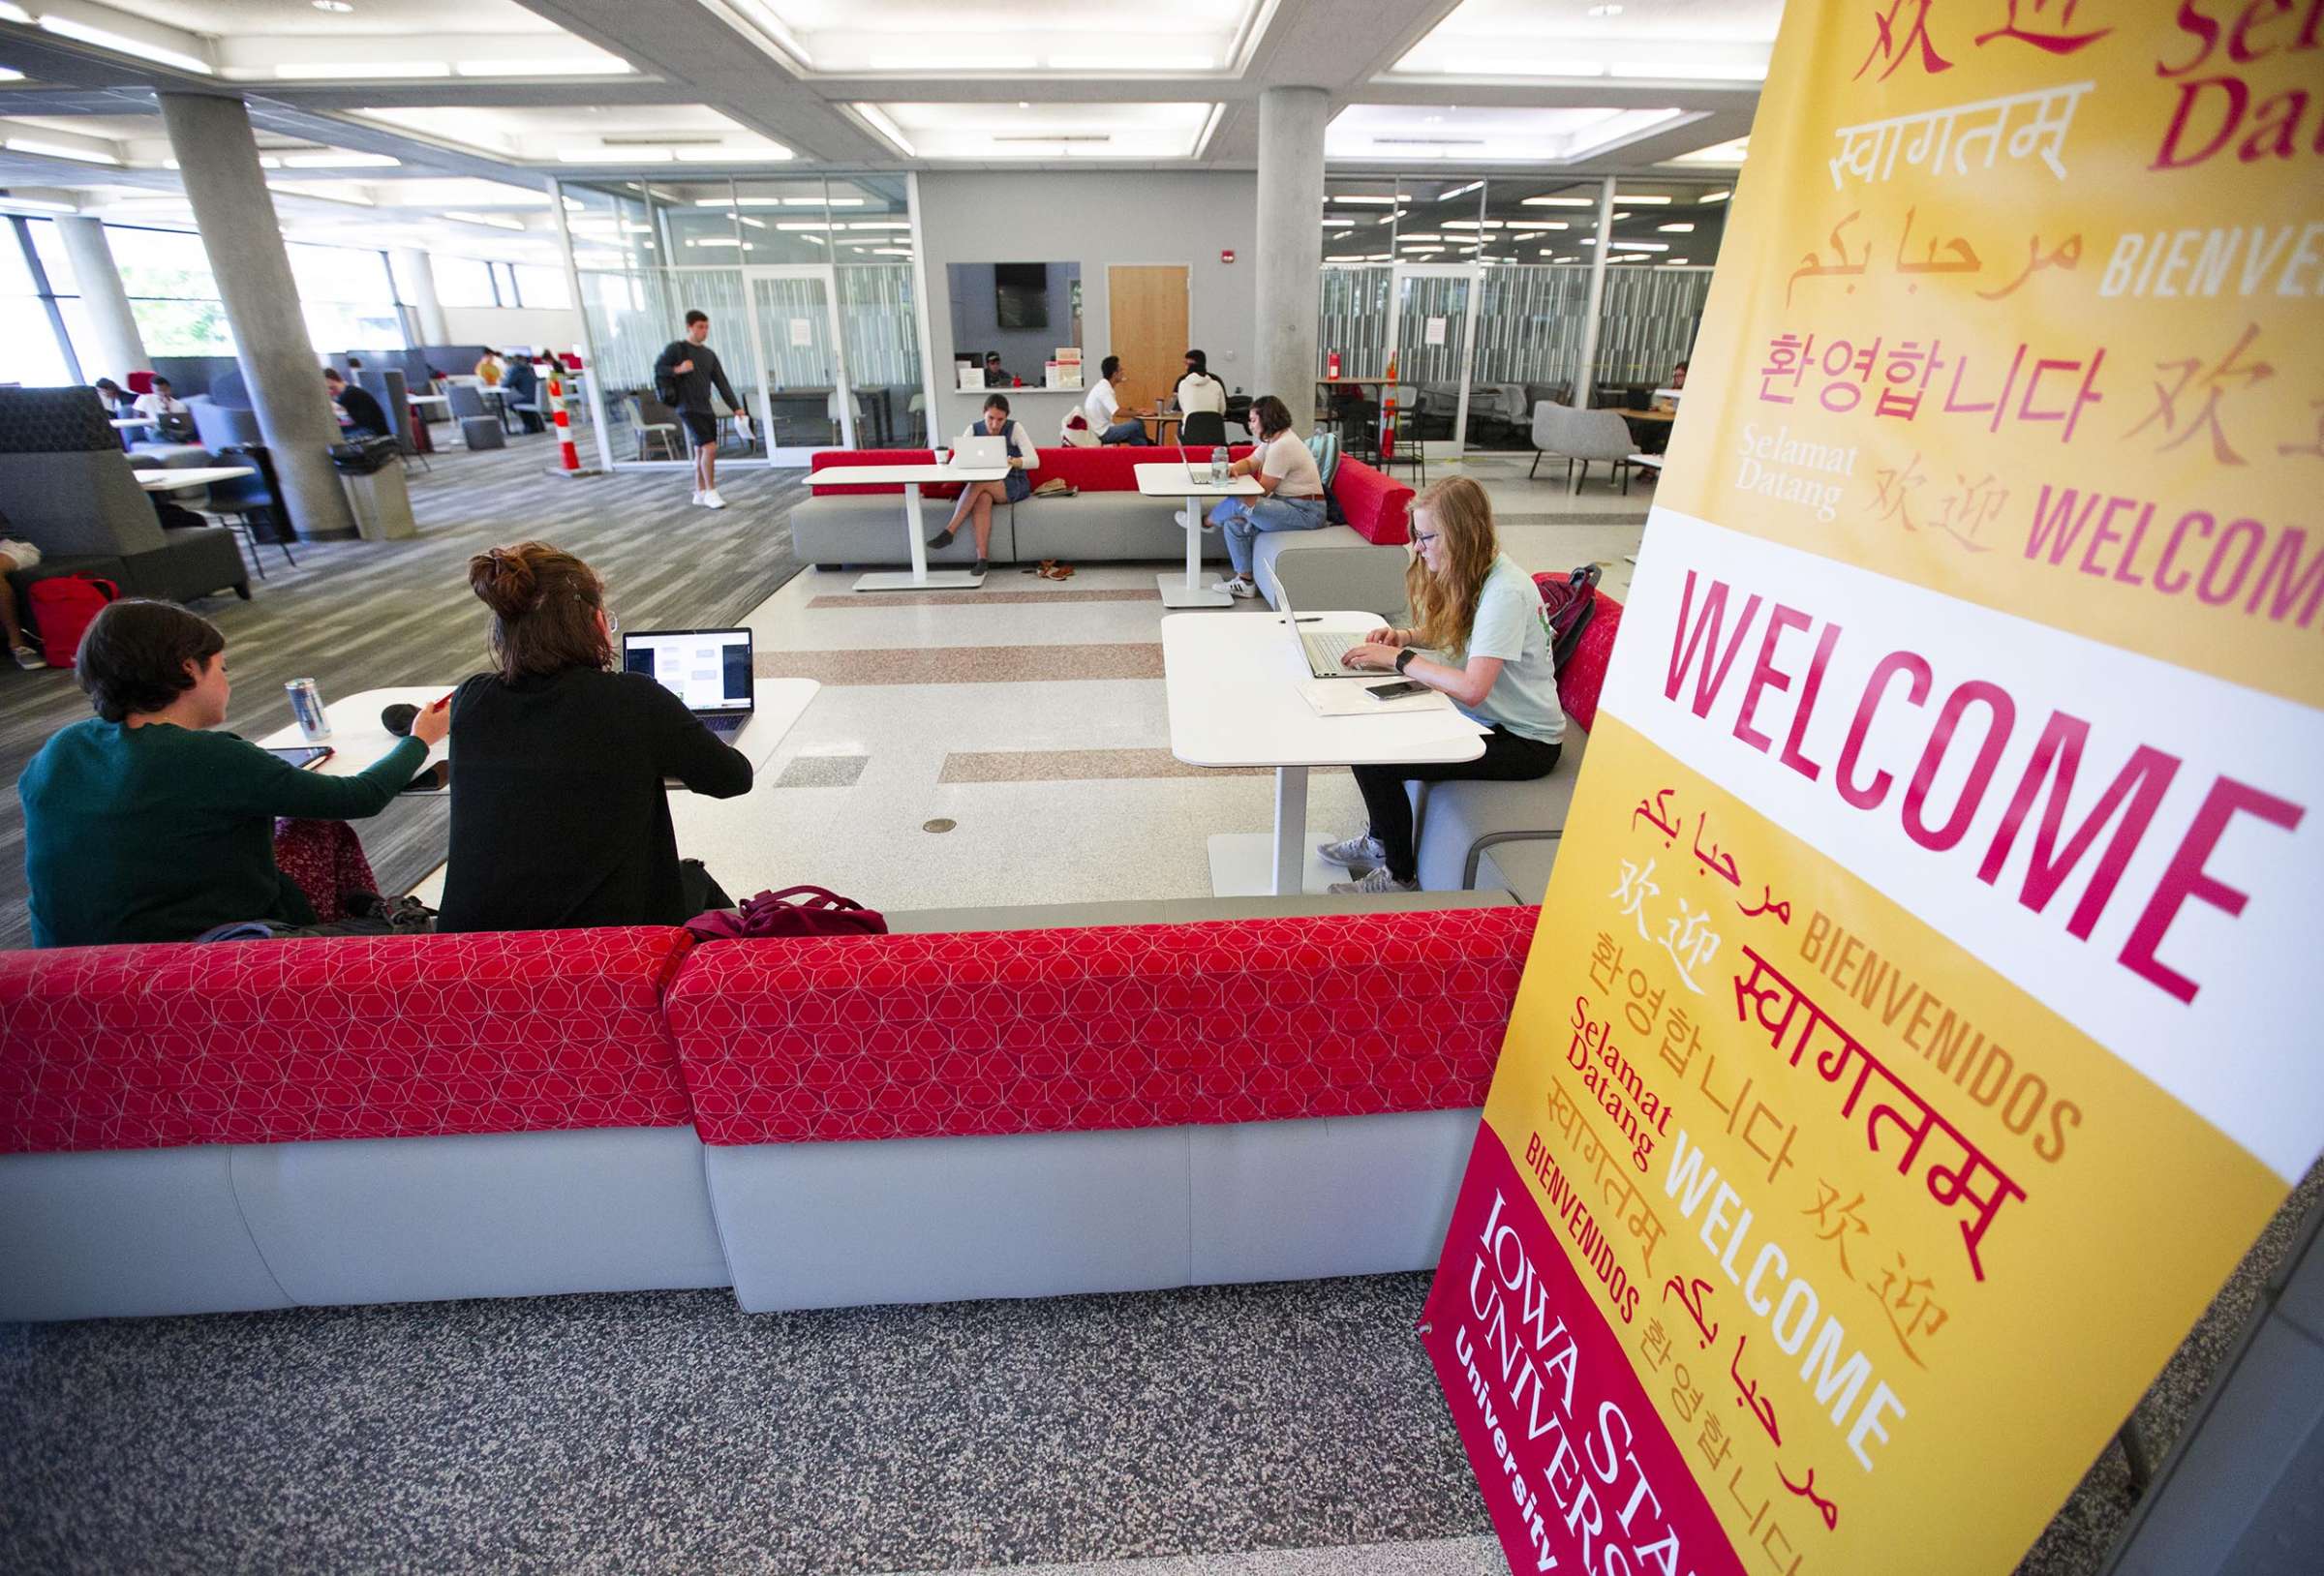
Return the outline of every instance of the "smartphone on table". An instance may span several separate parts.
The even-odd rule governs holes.
[[[1407,680],[1388,684],[1364,686],[1367,694],[1376,702],[1387,702],[1429,693],[1429,686],[1417,681]]]
[[[295,768],[310,769],[335,754],[333,747],[325,745],[302,745],[298,746],[264,746],[267,750]]]

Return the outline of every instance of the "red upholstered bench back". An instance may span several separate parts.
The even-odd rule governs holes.
[[[1567,716],[1586,733],[1594,729],[1596,710],[1621,621],[1623,604],[1602,590],[1595,590],[1595,610],[1577,644],[1556,675],[1561,706]]]
[[[1458,1108],[1483,1105],[1539,911],[1511,907],[1002,932],[717,943],[696,950],[667,996],[667,1009],[703,1139],[716,1144],[1100,1130]]]
[[[1415,495],[1411,487],[1344,453],[1330,489],[1350,526],[1373,544],[1403,545],[1409,541],[1409,514]]]
[[[1061,477],[1082,492],[1138,492],[1135,467],[1142,464],[1186,463],[1188,451],[1177,447],[1112,445],[1096,447],[1041,448],[1041,466],[1031,478],[1036,485],[1053,477]],[[1230,458],[1239,458],[1251,452],[1248,445],[1236,445],[1229,448]],[[1198,446],[1199,464],[1208,466],[1209,446]]]
[[[115,947],[0,954],[0,1153],[687,1124],[692,1114],[659,1000],[691,940],[684,930],[660,926],[596,930]]]

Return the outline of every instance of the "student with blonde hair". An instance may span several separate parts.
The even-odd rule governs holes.
[[[1348,666],[1395,672],[1449,696],[1465,715],[1489,728],[1482,757],[1466,762],[1354,767],[1370,821],[1365,833],[1320,847],[1323,858],[1359,873],[1359,879],[1331,887],[1336,893],[1410,891],[1418,887],[1413,814],[1406,782],[1535,779],[1547,775],[1558,762],[1564,726],[1543,601],[1531,577],[1499,547],[1487,495],[1473,478],[1459,477],[1437,483],[1414,506],[1414,556],[1407,569],[1407,598],[1415,621],[1409,628],[1378,627],[1344,656]]]

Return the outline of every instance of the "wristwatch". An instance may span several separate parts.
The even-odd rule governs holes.
[[[1416,653],[1413,650],[1406,648],[1399,651],[1393,664],[1395,672],[1403,674]]]

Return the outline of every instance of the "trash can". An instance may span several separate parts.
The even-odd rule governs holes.
[[[354,439],[332,445],[329,455],[340,475],[362,540],[406,539],[417,535],[396,440],[385,437]]]

